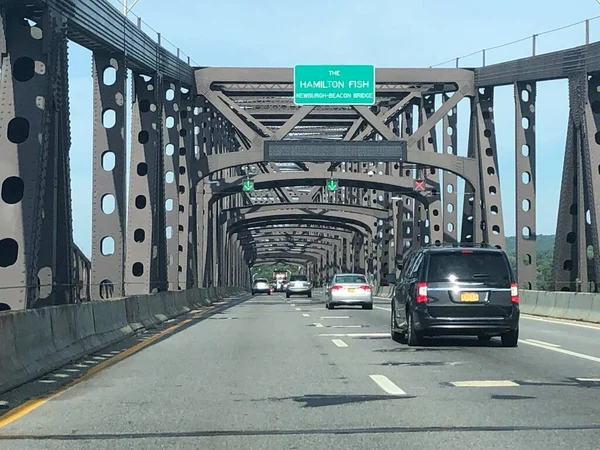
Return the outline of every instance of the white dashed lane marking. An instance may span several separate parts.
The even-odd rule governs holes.
[[[370,378],[382,389],[387,393],[391,395],[406,395],[406,392],[404,391],[395,384],[385,376],[381,375],[370,375]]]
[[[342,340],[340,339],[332,339],[332,342],[338,347],[345,348],[349,346]]]
[[[600,382],[600,378],[575,378],[575,380],[582,382]]]
[[[318,328],[322,328],[324,326],[320,323],[314,323],[313,325]]]
[[[296,311],[301,311],[301,308],[295,308]]]
[[[303,317],[310,317],[310,315],[305,313],[304,312]]]
[[[349,316],[323,316],[325,317],[320,317],[320,319],[348,319],[351,317]]]
[[[456,387],[517,387],[521,385],[513,381],[507,380],[481,380],[479,381],[461,381],[451,382],[450,384]]]

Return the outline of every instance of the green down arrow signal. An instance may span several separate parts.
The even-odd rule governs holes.
[[[337,180],[335,179],[330,179],[327,185],[328,190],[333,192],[334,191],[338,188]]]
[[[254,184],[252,180],[246,179],[243,184],[243,191],[245,192],[249,192],[253,190],[254,186]]]

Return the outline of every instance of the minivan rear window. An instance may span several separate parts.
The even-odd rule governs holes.
[[[509,268],[503,255],[498,252],[471,252],[454,251],[450,252],[430,253],[427,281],[432,283],[437,282],[450,282],[459,281],[472,282],[477,281],[507,284],[510,280]]]
[[[255,280],[255,283],[268,283],[268,280],[264,278],[259,278]]]
[[[290,277],[290,281],[308,281],[308,279],[306,275],[294,275]]]

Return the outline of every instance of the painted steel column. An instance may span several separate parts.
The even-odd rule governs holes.
[[[124,260],[126,228],[126,187],[125,182],[126,160],[126,126],[125,96],[127,69],[123,58],[116,59],[109,55],[93,53],[93,75],[94,97],[93,102],[94,114],[93,145],[92,232],[92,300],[124,296]],[[106,78],[110,71],[114,71],[114,81]],[[113,124],[108,123],[112,114]]]
[[[400,253],[402,256],[409,250],[415,246],[419,245],[416,240],[416,236],[417,218],[415,217],[416,203],[413,198],[406,196],[402,196],[403,208],[403,218],[402,227],[403,245]],[[407,139],[413,134],[413,109],[415,108],[408,107],[402,115],[401,138]],[[413,178],[413,170],[404,168],[400,164],[400,175]]]
[[[516,262],[519,287],[523,289],[537,289],[537,258],[536,235],[536,148],[535,130],[536,116],[535,110],[536,100],[536,85],[533,81],[523,83],[515,83],[514,87],[515,107],[515,156],[516,230]]]
[[[179,128],[178,133],[179,137],[178,156],[178,216],[178,262],[177,266],[178,274],[178,290],[184,290],[192,287],[193,278],[190,273],[193,263],[190,259],[191,254],[190,249],[191,244],[190,233],[194,207],[192,206],[190,193],[193,188],[190,172],[189,162],[194,150],[194,131],[192,107],[192,102],[190,92],[184,93],[180,90],[179,120]]]
[[[481,225],[475,221],[475,236],[481,235],[483,241],[499,248],[505,248],[505,242],[501,195],[497,158],[497,150],[494,120],[494,91],[493,87],[487,87],[475,93],[477,98],[476,107],[478,140],[477,151],[480,174],[480,191],[476,197],[476,202],[482,201],[481,207],[475,209],[481,214]]]
[[[427,226],[425,228],[425,232],[430,244],[441,244],[443,240],[443,216],[440,187],[440,174],[437,168],[429,167],[431,168],[423,168],[425,175],[427,189],[431,192],[430,202],[427,210],[423,204],[421,218],[427,220]],[[435,112],[435,94],[422,97],[419,119],[420,126],[427,121]],[[421,142],[421,150],[432,153],[438,153],[436,127],[434,126],[425,136]]]
[[[69,211],[59,209],[59,202],[64,202],[70,209],[70,198],[58,199],[53,188],[65,175],[68,146],[62,147],[65,132],[60,128],[69,125],[60,123],[65,118],[64,91],[68,86],[66,63],[66,21],[46,9],[40,22],[30,26],[21,13],[6,8],[2,12],[2,76],[0,80],[0,146],[2,150],[0,157],[0,178],[2,189],[0,208],[0,281],[3,288],[0,305],[16,310],[37,306],[40,299],[53,303],[58,301],[53,283],[60,285],[71,283],[59,271],[59,267],[72,267],[70,237],[66,247],[60,222],[65,220],[59,214],[70,215]]]
[[[558,216],[552,275],[556,290],[569,291],[597,292],[598,288],[600,260],[598,226],[600,219],[600,170],[599,145],[595,137],[599,134],[600,113],[600,78],[596,74],[590,77],[585,72],[569,77],[569,119]]]
[[[48,146],[45,186],[40,189],[44,194],[44,206],[37,259],[39,288],[37,301],[29,307],[38,307],[77,302],[77,295],[74,288],[75,276],[72,257],[74,250],[72,235],[71,190],[69,160],[70,138],[68,83],[67,38],[67,19],[49,11],[43,18],[43,28],[50,37],[44,43],[54,45],[47,58],[47,74],[53,80],[51,92],[45,100],[45,106],[50,112],[48,134],[45,138]],[[10,179],[5,186],[3,182],[3,197],[10,197],[13,192]],[[13,69],[13,76],[18,79],[19,64],[16,60]]]
[[[475,236],[478,229],[480,233],[479,225],[475,226],[476,221],[475,217],[478,213],[478,209],[475,204],[479,205],[479,200],[476,204],[475,199],[480,194],[475,192],[475,187],[465,181],[464,187],[461,228],[461,242],[465,243],[480,242]],[[470,113],[469,132],[467,154],[467,158],[477,158],[478,152],[477,121],[477,101],[474,97],[470,103]]]
[[[457,195],[458,179],[457,175],[451,172],[445,171],[442,173],[443,179],[443,224],[444,242],[453,243],[458,241],[458,206]],[[457,155],[457,106],[455,106],[444,116],[442,129],[443,137],[443,152],[448,154]],[[443,103],[449,101],[450,97],[446,94],[442,94]]]
[[[164,281],[159,269],[165,264],[160,264],[159,258],[166,258],[166,249],[164,245],[165,226],[164,221],[164,191],[162,187],[163,161],[161,148],[162,144],[161,128],[162,102],[157,94],[160,84],[155,77],[146,81],[141,74],[133,74],[134,97],[132,107],[132,140],[129,189],[128,224],[125,279],[126,283],[126,295],[146,294],[150,292],[155,292],[164,287]]]
[[[161,88],[161,95],[163,99],[163,119],[164,155],[164,177],[161,181],[164,187],[165,197],[165,229],[167,268],[166,266],[168,291],[177,291],[179,286],[178,253],[180,237],[179,228],[179,198],[178,194],[179,178],[179,162],[180,134],[179,136],[181,94],[179,86],[173,83],[165,82]]]

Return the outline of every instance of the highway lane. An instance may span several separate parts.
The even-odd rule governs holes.
[[[0,430],[0,437],[13,436],[17,439],[0,442],[10,449],[151,448],[329,449],[334,448],[432,448],[597,449],[600,441],[600,362],[551,350],[557,348],[591,356],[599,354],[590,342],[600,337],[600,328],[585,328],[528,319],[522,321],[523,342],[516,348],[503,349],[497,341],[482,345],[475,339],[432,339],[424,347],[410,348],[389,339],[389,300],[378,299],[373,311],[352,308],[325,309],[321,294],[309,299],[278,295],[256,296],[147,348],[74,387]]]

